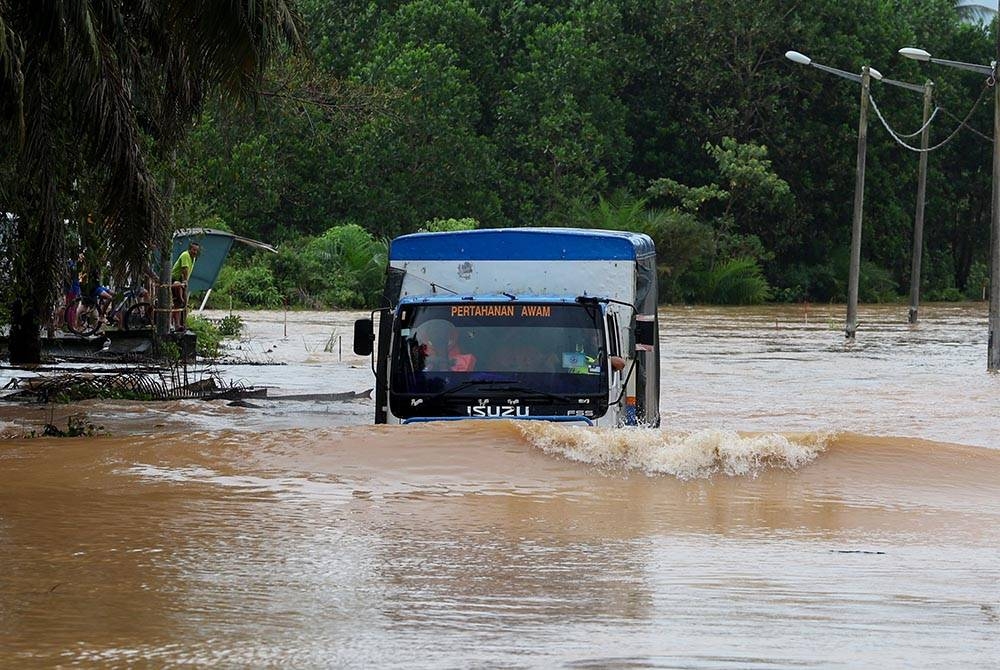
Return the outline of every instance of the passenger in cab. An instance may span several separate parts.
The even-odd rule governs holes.
[[[569,352],[563,355],[564,366],[568,372],[575,374],[599,374],[601,365],[600,356],[601,350],[597,334],[595,333],[587,337],[586,343],[578,343],[575,348],[575,352]],[[619,356],[611,355],[606,357],[610,372],[621,371],[625,366],[625,360]]]

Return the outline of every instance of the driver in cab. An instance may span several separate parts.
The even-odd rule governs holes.
[[[457,330],[450,322],[443,320],[432,320],[424,324],[421,328],[421,336],[418,340],[417,356],[420,363],[417,368],[426,371],[441,371],[468,372],[474,370],[476,362],[476,355],[469,353],[463,353],[459,346],[459,335]]]

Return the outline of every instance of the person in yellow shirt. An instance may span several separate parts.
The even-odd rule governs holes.
[[[597,355],[592,356],[585,351],[586,347],[578,344],[574,353],[564,355],[564,361],[569,362],[568,371],[574,374],[599,374],[598,359]],[[607,357],[607,363],[611,372],[619,371],[623,369],[625,365],[625,361],[621,356],[611,355]],[[591,350],[597,352],[597,343],[596,336],[592,336],[590,344]]]
[[[171,274],[172,284],[173,310],[171,314],[171,323],[173,330],[186,330],[186,317],[188,297],[188,285],[196,260],[200,253],[200,246],[197,242],[191,241],[186,251],[182,252],[173,266]]]

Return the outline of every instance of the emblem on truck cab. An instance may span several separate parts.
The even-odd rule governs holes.
[[[509,417],[530,416],[530,407],[525,406],[503,405],[497,405],[493,406],[487,405],[466,406],[467,415],[471,417]]]

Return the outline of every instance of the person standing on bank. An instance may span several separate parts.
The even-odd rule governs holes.
[[[76,327],[76,318],[77,306],[74,301],[81,296],[82,291],[80,274],[83,270],[85,259],[84,251],[80,250],[75,256],[68,259],[66,263],[65,275],[63,281],[65,307],[57,311],[56,320],[56,327],[67,326],[72,332]]]
[[[186,317],[188,297],[188,285],[197,258],[200,253],[200,246],[197,242],[191,241],[186,251],[182,252],[173,266],[171,272],[173,309],[171,313],[171,325],[174,330],[186,330]]]

